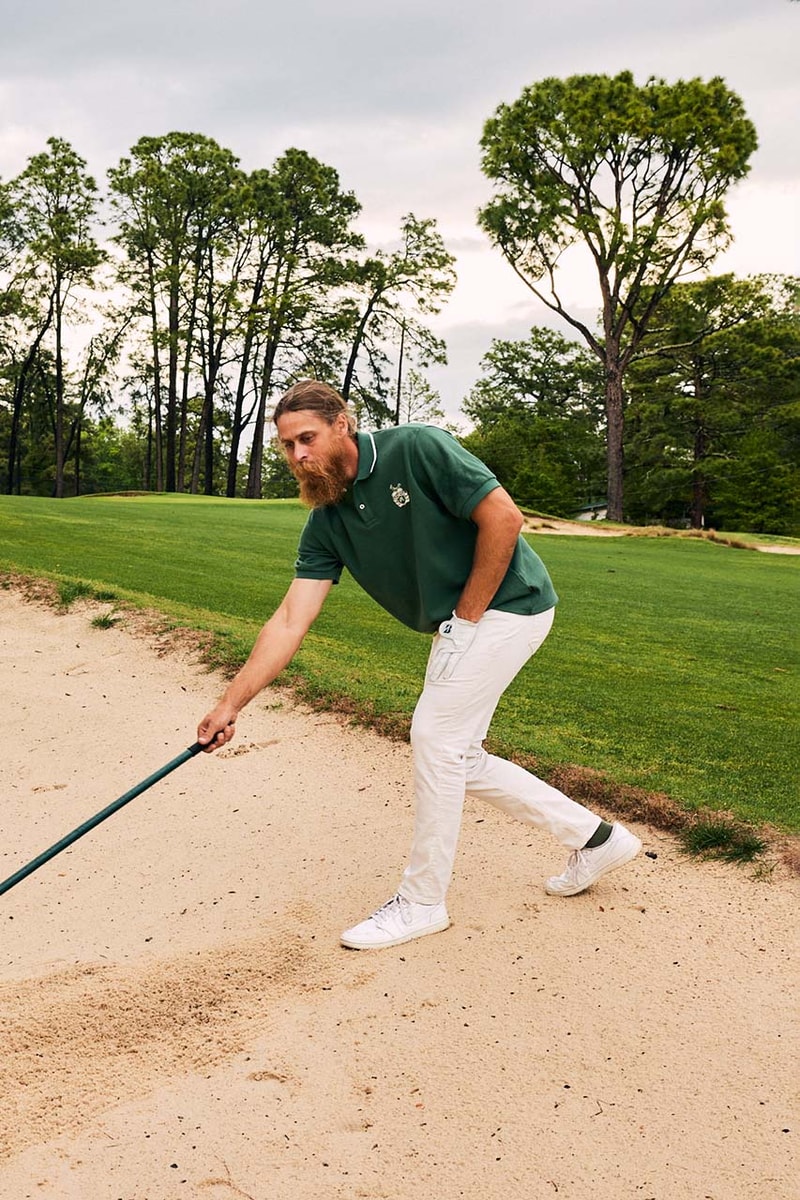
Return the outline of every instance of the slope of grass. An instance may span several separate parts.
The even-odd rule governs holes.
[[[537,535],[529,539],[551,570],[561,600],[553,636],[506,693],[491,730],[497,741],[521,754],[534,755],[544,768],[568,762],[603,772],[619,783],[664,792],[690,809],[729,809],[745,819],[799,830],[797,686],[798,562],[795,558],[743,552],[701,541],[674,539],[551,537]],[[224,656],[239,661],[289,583],[304,511],[294,502],[248,502],[199,497],[145,496],[54,501],[11,497],[0,498],[0,566],[85,584],[155,607],[182,622],[221,634]],[[390,619],[344,575],[292,666],[319,696],[327,692],[373,714],[408,719],[417,695],[430,641]]]

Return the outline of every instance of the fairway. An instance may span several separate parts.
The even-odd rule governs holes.
[[[600,771],[617,782],[665,793],[688,808],[730,809],[749,820],[800,829],[797,783],[798,560],[680,539],[539,537],[529,539],[548,565],[560,598],[554,634],[505,695],[492,726],[492,736],[510,751],[535,755],[543,768],[570,763]],[[0,499],[0,566],[8,570],[81,581],[125,599],[155,607],[178,622],[219,633],[228,660],[243,659],[260,625],[279,601],[290,580],[304,510],[294,501],[253,502],[189,496],[84,497],[65,501],[10,497]],[[390,619],[344,575],[291,668],[318,698],[329,693],[370,716],[411,715],[418,691],[430,641]]]

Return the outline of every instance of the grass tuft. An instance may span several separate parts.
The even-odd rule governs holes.
[[[59,607],[65,610],[69,609],[76,600],[82,598],[90,597],[94,595],[94,589],[88,584],[79,580],[66,580],[59,583],[57,591]]]
[[[768,848],[765,840],[753,829],[735,821],[724,818],[714,819],[704,819],[700,818],[688,825],[679,835],[679,839],[685,852],[707,858],[715,858],[731,862],[751,862]]]
[[[119,618],[109,613],[96,616],[91,620],[91,626],[100,629],[107,629],[112,628],[116,625]]]

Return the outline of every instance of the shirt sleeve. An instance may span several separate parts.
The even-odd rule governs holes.
[[[313,511],[309,516],[301,535],[295,567],[295,578],[331,580],[335,583],[339,582],[343,566],[342,561],[331,547],[327,545],[314,519]]]
[[[468,519],[480,500],[501,485],[496,477],[483,462],[463,448],[455,438],[445,431],[433,426],[421,426],[415,442],[415,464],[418,478],[426,482],[431,491],[452,514],[460,518]]]

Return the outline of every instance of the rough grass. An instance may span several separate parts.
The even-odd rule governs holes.
[[[750,828],[740,823],[722,818],[694,820],[681,831],[680,840],[685,852],[704,857],[717,858],[732,862],[751,862],[768,848],[764,837]]]

